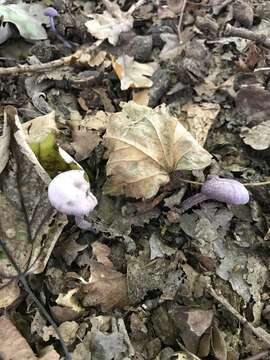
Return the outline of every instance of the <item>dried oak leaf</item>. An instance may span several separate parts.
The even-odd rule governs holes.
[[[116,59],[112,58],[112,65],[114,70],[121,82],[121,90],[126,90],[131,87],[132,88],[148,88],[152,86],[153,82],[147,77],[151,77],[157,68],[158,64],[153,62],[151,63],[140,63],[134,60],[134,58],[127,55],[122,55]]]
[[[79,293],[82,298],[82,302],[83,306],[94,306],[101,305],[104,310],[108,310],[117,307],[123,307],[128,305],[128,301],[127,288],[126,278],[123,274],[104,265],[96,261],[92,260],[90,266],[91,272],[91,276],[88,284],[82,284]]]
[[[123,111],[111,115],[111,120],[108,125],[105,137],[105,144],[108,149],[108,161],[106,169],[109,178],[105,186],[105,192],[114,195],[124,194],[136,198],[152,198],[158,191],[160,186],[169,182],[169,175],[172,171],[179,170],[192,170],[204,168],[210,164],[211,160],[211,155],[199,145],[189,132],[178,122],[177,118],[170,116],[164,104],[155,109],[145,106],[138,105],[132,101],[123,105]]]

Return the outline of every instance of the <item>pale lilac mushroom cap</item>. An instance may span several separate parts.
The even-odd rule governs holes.
[[[86,215],[93,210],[96,206],[98,202],[95,196],[90,190],[90,186],[89,182],[85,179],[83,170],[71,170],[62,173],[56,176],[50,183],[48,189],[48,194],[49,200],[51,204],[55,209],[64,214],[69,215],[73,215],[76,217],[80,217]]]
[[[47,7],[44,11],[44,15],[50,17],[54,17],[59,16],[59,14],[57,10],[55,8],[51,7]]]
[[[214,200],[218,201],[223,202],[229,205],[243,205],[249,203],[249,195],[248,191],[243,184],[236,180],[232,179],[221,178],[218,176],[209,176],[203,185],[200,192],[188,198],[181,203],[181,207],[178,211],[181,213],[204,201],[209,200]]]

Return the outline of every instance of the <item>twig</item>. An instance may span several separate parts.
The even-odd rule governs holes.
[[[269,71],[270,69],[270,67],[262,67],[260,68],[254,69],[254,72],[267,71]]]
[[[258,42],[264,45],[265,47],[270,48],[270,38],[267,37],[263,34],[259,33],[243,28],[239,28],[232,26],[229,24],[227,24],[223,33],[223,35],[227,37],[232,36],[238,37]]]
[[[67,347],[60,333],[56,324],[41,302],[36,296],[33,292],[29,285],[25,276],[24,273],[22,273],[20,269],[14,260],[7,247],[4,242],[0,239],[0,245],[4,251],[7,257],[17,272],[18,273],[18,277],[28,294],[30,295],[37,306],[39,310],[52,326],[54,330],[58,337],[65,355],[66,360],[72,360],[71,356],[68,351]]]
[[[247,358],[243,360],[259,360],[263,359],[267,360],[269,359],[270,351],[268,350],[264,351],[263,351]]]
[[[261,186],[270,185],[270,180],[266,181],[258,182],[246,182],[248,183],[241,182],[244,186],[248,187],[252,187]],[[177,180],[181,181],[179,182],[187,183],[195,185],[201,186],[205,183],[201,182],[193,181],[185,179],[178,177],[177,176]]]
[[[242,184],[247,187],[251,187],[262,186],[268,185],[270,184],[270,180],[266,181],[258,182],[242,183]]]
[[[210,285],[207,286],[209,292],[213,298],[214,298],[220,303],[234,316],[239,320],[240,324],[244,325],[245,326],[255,335],[263,341],[270,347],[270,334],[260,327],[255,327],[244,318],[222,295],[218,295],[215,290]]]
[[[180,45],[183,41],[182,42],[181,30],[183,19],[183,17],[187,1],[188,0],[183,0],[183,5],[182,3],[181,11],[179,17],[179,19],[177,27],[177,32]]]
[[[74,53],[68,56],[60,58],[59,59],[44,63],[40,63],[31,65],[27,64],[4,68],[5,67],[0,67],[0,76],[3,75],[16,75],[26,73],[41,72],[54,69],[55,68],[67,65],[71,65],[77,62],[84,53],[82,50],[79,50]]]
[[[129,13],[130,15],[134,13],[133,12],[137,10],[145,1],[146,0],[140,0],[138,1],[131,6],[128,11],[128,15]]]

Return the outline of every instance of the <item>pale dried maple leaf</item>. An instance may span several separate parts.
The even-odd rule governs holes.
[[[106,170],[109,178],[105,186],[105,192],[114,195],[124,194],[136,198],[152,198],[158,191],[160,186],[169,182],[169,175],[172,171],[179,170],[189,170],[202,169],[209,165],[211,161],[211,155],[204,149],[197,142],[192,136],[179,122],[176,118],[168,114],[165,104],[155,109],[145,106],[139,105],[131,101],[125,104],[121,112],[112,114],[111,120],[108,125],[105,137],[105,145],[108,149],[108,160]]]
[[[90,34],[100,40],[108,39],[109,43],[113,45],[117,44],[119,36],[122,32],[126,32],[132,29],[134,20],[130,12],[122,12],[120,8],[117,3],[111,3],[106,1],[105,4],[108,10],[104,10],[103,14],[93,14],[89,15],[92,19],[87,21],[85,24]]]
[[[134,61],[134,58],[127,55],[122,55],[116,59],[112,58],[112,65],[114,70],[121,82],[121,90],[125,90],[129,88],[148,88],[152,86],[153,82],[149,79],[153,74],[157,68],[158,64],[153,62],[145,64],[146,63],[141,63]]]

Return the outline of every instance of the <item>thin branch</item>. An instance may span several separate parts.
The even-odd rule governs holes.
[[[265,359],[265,360],[269,359],[270,351],[268,350],[264,351],[263,351],[254,355],[244,359],[245,360],[260,360]]]
[[[132,15],[134,11],[135,12],[145,1],[146,0],[140,0],[138,1],[131,6],[128,11],[128,14]]]
[[[210,286],[212,285],[208,285],[207,288],[212,297],[214,298],[228,310],[232,315],[238,319],[241,324],[245,326],[255,335],[260,339],[263,341],[270,347],[270,334],[260,327],[255,327],[244,318],[222,295],[218,295],[215,290]]]
[[[72,360],[71,356],[68,351],[67,347],[62,337],[56,324],[49,313],[47,311],[42,303],[33,292],[29,285],[25,276],[21,271],[17,264],[14,260],[7,247],[4,242],[0,239],[0,246],[1,246],[10,262],[18,273],[18,277],[25,289],[28,294],[30,295],[37,306],[39,310],[52,326],[53,326],[54,330],[58,337],[65,355],[66,360]]]
[[[241,182],[244,186],[248,187],[252,187],[261,186],[270,185],[270,180],[266,180],[268,181],[256,182],[246,182],[248,183]],[[201,186],[205,183],[201,182],[193,181],[185,179],[178,177],[177,176],[177,180],[179,180],[181,182],[196,185]]]
[[[178,25],[177,28],[177,32],[180,45],[181,44],[183,43],[182,38],[181,31],[183,19],[185,9],[187,1],[188,0],[183,0],[183,5],[182,3],[181,11],[179,17]]]
[[[224,36],[228,37],[232,36],[233,37],[238,37],[249,40],[254,41],[255,41],[264,45],[265,47],[270,48],[270,38],[269,38],[263,34],[259,33],[243,28],[239,28],[232,26],[229,24],[227,24],[223,33]]]
[[[41,72],[51,70],[62,66],[71,65],[77,62],[84,53],[86,53],[81,50],[79,50],[74,53],[68,56],[60,58],[59,59],[44,63],[40,63],[31,65],[27,64],[10,67],[4,68],[6,67],[0,67],[0,76],[3,75],[16,75],[20,74],[27,73]]]

